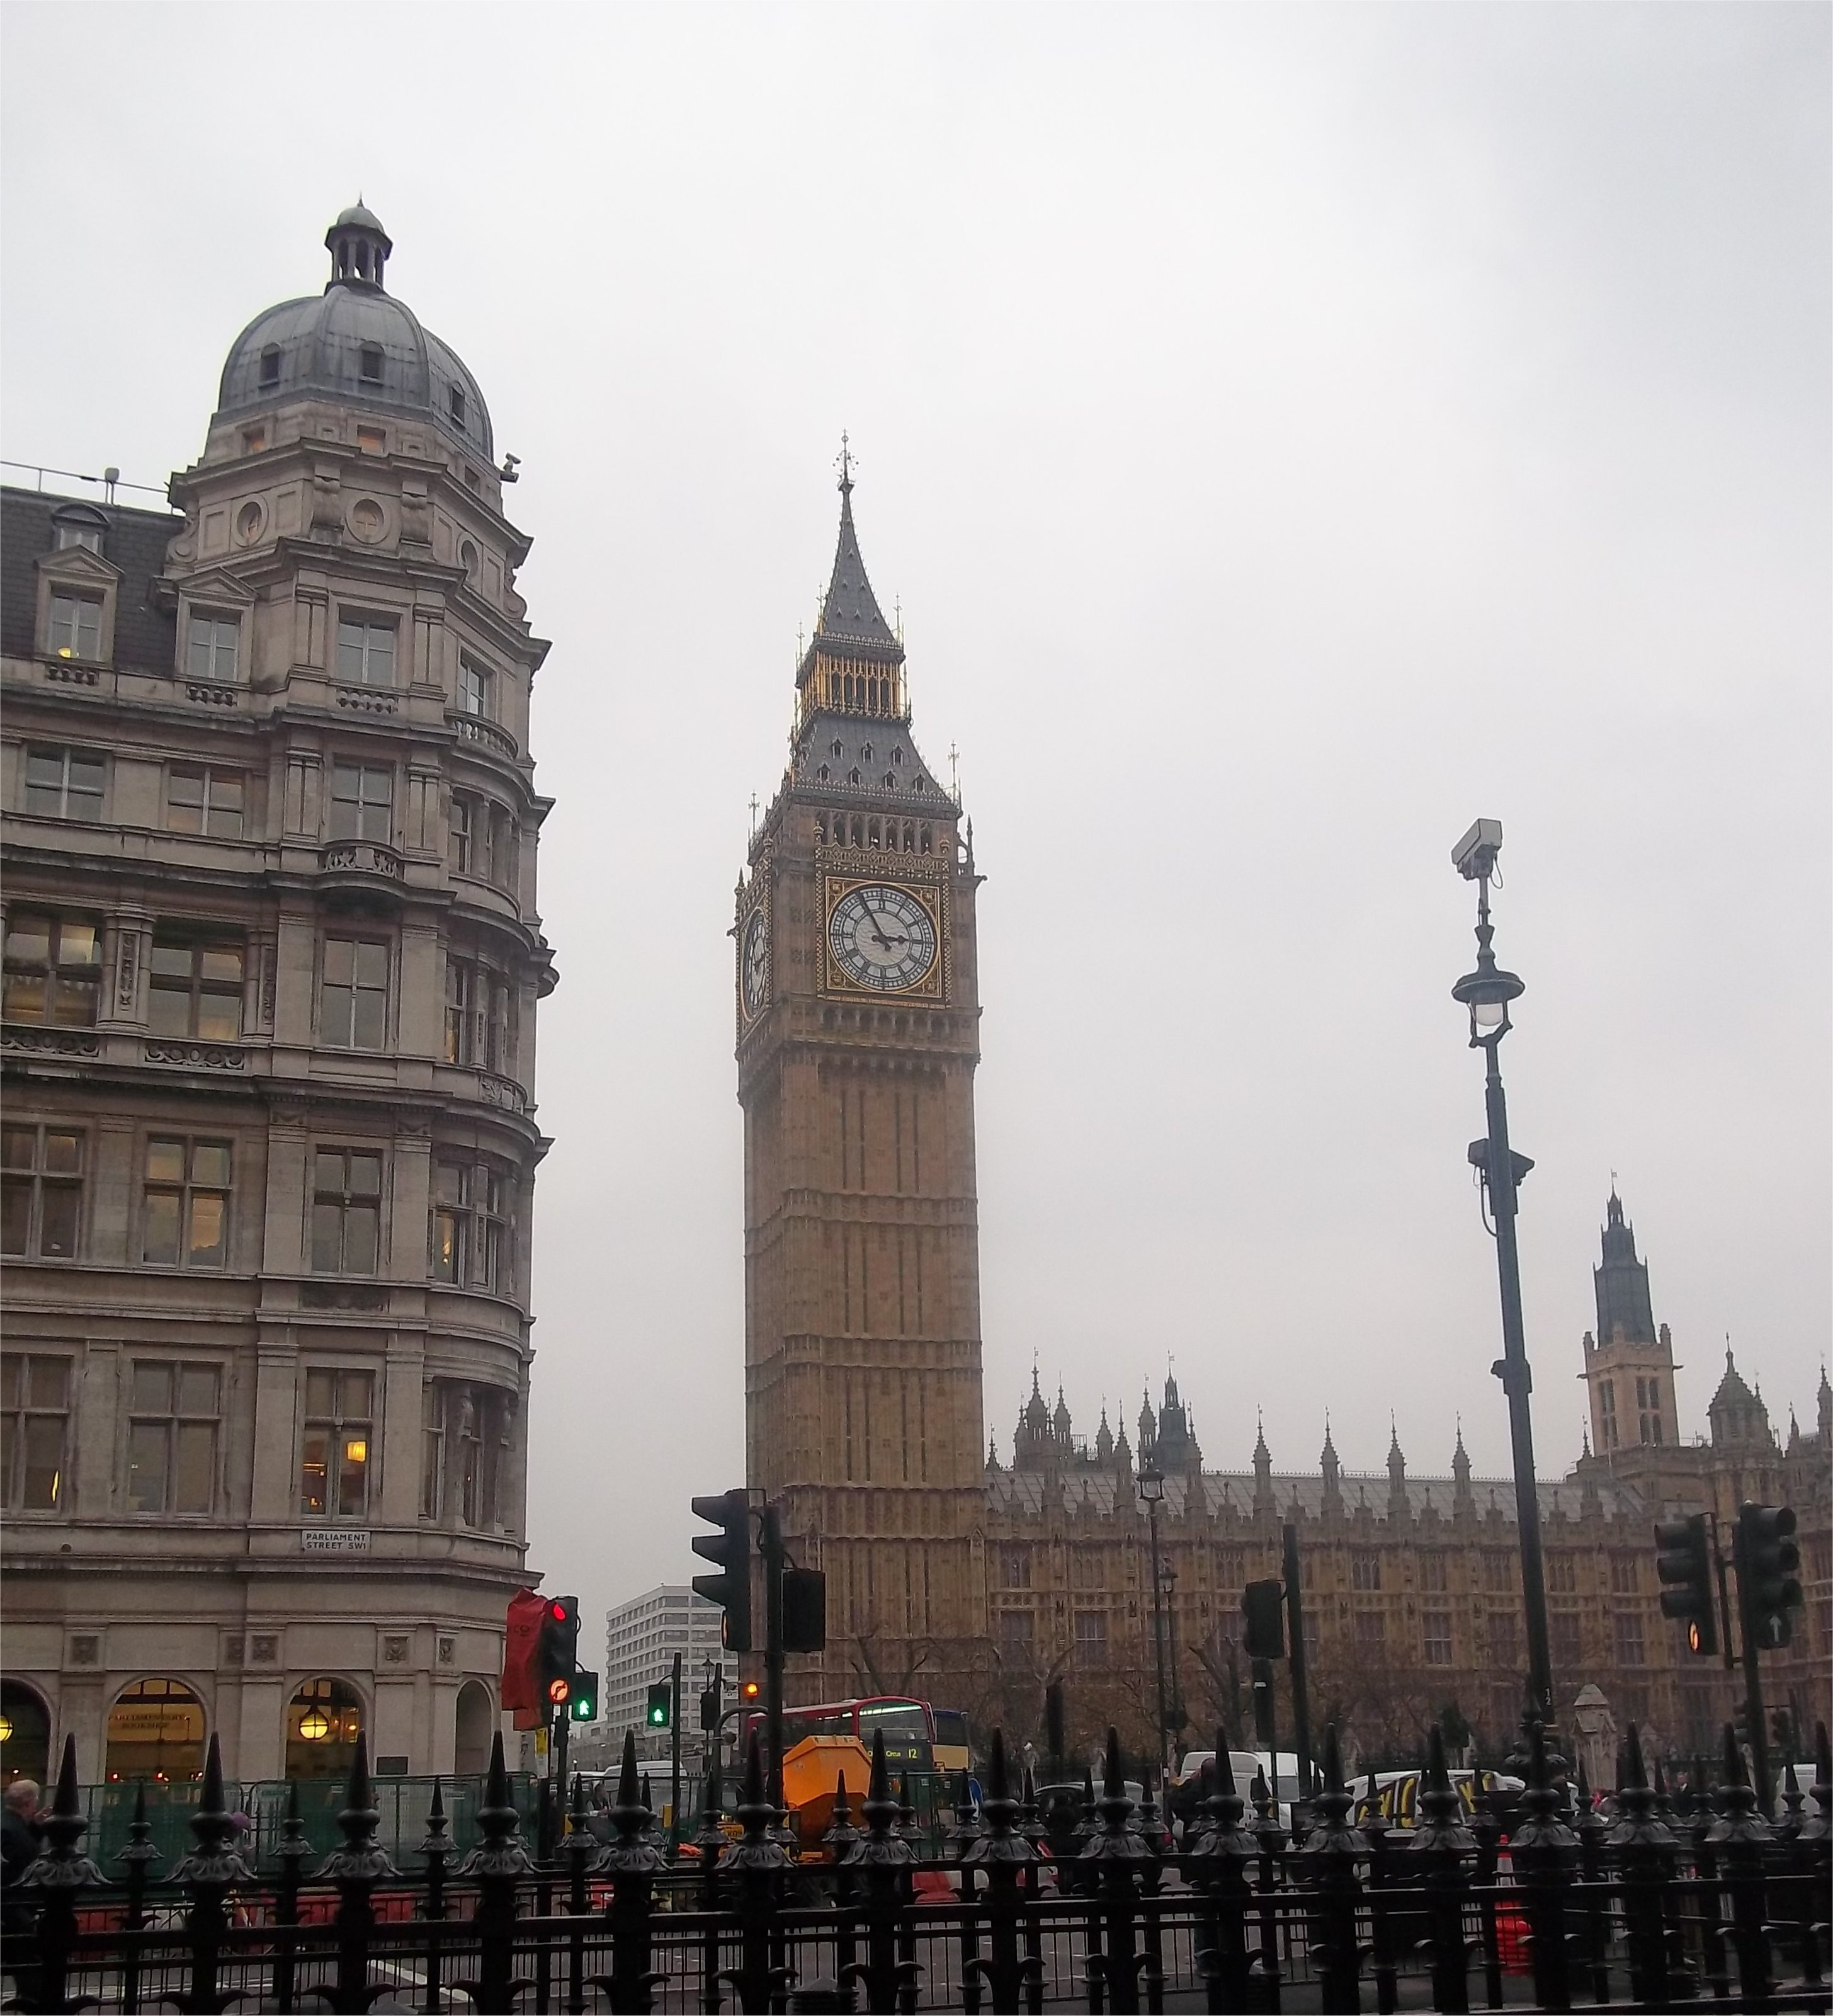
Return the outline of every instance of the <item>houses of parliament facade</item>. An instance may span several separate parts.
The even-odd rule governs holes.
[[[1079,1435],[1062,1392],[1048,1402],[1034,1374],[1005,1458],[983,1428],[973,1101],[979,1018],[972,828],[914,740],[901,640],[881,613],[863,565],[844,456],[839,545],[820,621],[799,663],[790,760],[739,878],[734,926],[739,1093],[744,1111],[747,1481],[779,1504],[792,1558],[827,1575],[827,1650],[791,1663],[791,1694],[803,1701],[909,1690],[1019,1731],[1036,1728],[1044,1686],[1065,1681],[1076,1735],[1112,1719],[1151,1747],[1153,1607],[1141,1471],[1164,1478],[1159,1535],[1173,1695],[1196,1730],[1241,1726],[1248,1665],[1238,1648],[1244,1584],[1279,1573],[1282,1525],[1299,1528],[1314,1716],[1341,1720],[1369,1751],[1403,1751],[1449,1706],[1492,1747],[1511,1737],[1523,1703],[1524,1634],[1512,1482],[1474,1476],[1460,1438],[1443,1472],[1411,1473],[1396,1431],[1381,1474],[1346,1473],[1327,1430],[1315,1467],[1277,1467],[1263,1435],[1246,1473],[1209,1471],[1173,1378],[1135,1424]],[[1647,1268],[1613,1192],[1594,1276],[1598,1326],[1582,1343],[1591,1428],[1572,1474],[1540,1485],[1552,1657],[1562,1719],[1583,1686],[1600,1687],[1619,1727],[1633,1718],[1668,1751],[1710,1749],[1735,1705],[1733,1677],[1720,1661],[1690,1655],[1658,1607],[1652,1525],[1677,1510],[1713,1510],[1723,1528],[1745,1498],[1793,1504],[1800,1515],[1806,1607],[1789,1650],[1765,1660],[1769,1697],[1811,1727],[1833,1639],[1833,1541],[1828,1499],[1833,1397],[1823,1371],[1811,1432],[1792,1418],[1785,1441],[1727,1355],[1702,1438],[1683,1434],[1669,1328],[1655,1323]]]

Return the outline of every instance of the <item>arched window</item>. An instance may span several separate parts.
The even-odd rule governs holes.
[[[931,826],[925,825],[920,830],[920,851],[926,855],[933,852],[933,836]]]
[[[827,764],[820,765],[818,772],[818,779],[824,783],[828,781],[830,774]]]
[[[861,781],[861,773],[857,769],[854,768],[850,772],[850,783],[856,787]]]
[[[9,1784],[20,1777],[45,1787],[49,1777],[50,1715],[47,1705],[35,1690],[19,1680],[0,1679],[0,1784]]]
[[[857,815],[853,818],[851,823],[851,842],[854,846],[861,847],[864,844],[863,831],[863,822]]]
[[[305,1681],[294,1693],[286,1709],[286,1776],[302,1778],[346,1777],[354,1761],[357,1741],[365,1726],[362,1701],[355,1688],[340,1679],[322,1676]]]
[[[454,1770],[458,1776],[482,1776],[488,1769],[495,1719],[488,1687],[478,1680],[469,1680],[460,1688],[456,1699]]]
[[[868,742],[862,746],[860,753],[861,762],[870,765],[874,759],[873,746]]]
[[[875,848],[881,845],[881,831],[879,822],[875,819],[870,822],[868,827],[868,844]]]
[[[174,1679],[161,1676],[142,1679],[124,1690],[111,1709],[106,1726],[106,1775],[110,1781],[142,1780],[160,1782],[188,1782],[201,1777],[204,1764],[205,1715],[202,1702],[189,1687]]]
[[[903,828],[902,850],[908,852],[915,851],[915,831],[912,826],[908,823]]]
[[[830,753],[835,759],[839,760],[843,757],[844,749],[843,742],[837,739],[831,745]]]

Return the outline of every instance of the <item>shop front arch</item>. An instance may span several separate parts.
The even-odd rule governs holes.
[[[145,1678],[127,1687],[117,1697],[107,1719],[105,1770],[107,1779],[117,1782],[183,1783],[201,1778],[204,1766],[206,1719],[203,1701],[189,1685],[164,1676]]]
[[[347,1777],[354,1761],[357,1743],[366,1725],[362,1697],[351,1683],[335,1676],[318,1676],[304,1681],[294,1693],[286,1709],[286,1776],[304,1779]]]
[[[482,1683],[474,1679],[465,1682],[458,1693],[455,1711],[455,1773],[459,1777],[482,1776],[488,1770],[495,1718],[489,1689]]]
[[[20,1681],[0,1677],[0,1785],[9,1784],[20,1777],[46,1786],[50,1779],[50,1716],[48,1705],[32,1687]]]

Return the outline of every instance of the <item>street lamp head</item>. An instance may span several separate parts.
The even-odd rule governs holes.
[[[1154,1468],[1148,1468],[1139,1474],[1137,1479],[1137,1490],[1141,1502],[1148,1506],[1156,1506],[1163,1501],[1166,1481],[1163,1475]]]
[[[1478,970],[1461,977],[1452,989],[1454,998],[1467,1006],[1470,1015],[1472,1046],[1479,1047],[1497,1042],[1510,1027],[1509,1004],[1525,991],[1525,984],[1513,973],[1498,968],[1486,943],[1480,950]]]

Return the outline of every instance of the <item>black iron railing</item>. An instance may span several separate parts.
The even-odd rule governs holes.
[[[1345,1789],[1333,1732],[1306,1831],[1292,1841],[1262,1781],[1247,1798],[1223,1774],[1176,1843],[1152,1797],[1130,1798],[1111,1733],[1105,1789],[1070,1831],[1046,1832],[1027,1775],[1015,1795],[997,1736],[977,1808],[964,1780],[940,1856],[918,1843],[879,1752],[856,1827],[843,1780],[818,1860],[797,1855],[753,1748],[729,1813],[712,1777],[698,1834],[674,1863],[639,1787],[631,1748],[602,1840],[576,1781],[566,1829],[543,1861],[526,1844],[498,1741],[471,1849],[458,1852],[437,1787],[426,1834],[412,1853],[385,1849],[361,1748],[339,1820],[343,1845],[320,1855],[292,1798],[267,1874],[250,1867],[213,1741],[187,1856],[164,1870],[142,1816],[106,1872],[87,1856],[74,1744],[67,1742],[42,1852],[8,1898],[3,1965],[20,2010],[438,2011],[913,2010],[1268,2010],[1512,2007],[1667,2010],[1696,2000],[1723,2011],[1826,2010],[1831,1785],[1824,1728],[1810,1801],[1788,1782],[1779,1820],[1763,1820],[1734,1744],[1711,1784],[1701,1770],[1673,1794],[1648,1776],[1634,1737],[1608,1812],[1557,1782],[1536,1741],[1519,1808],[1467,1821],[1435,1737],[1414,1828],[1388,1826]]]

